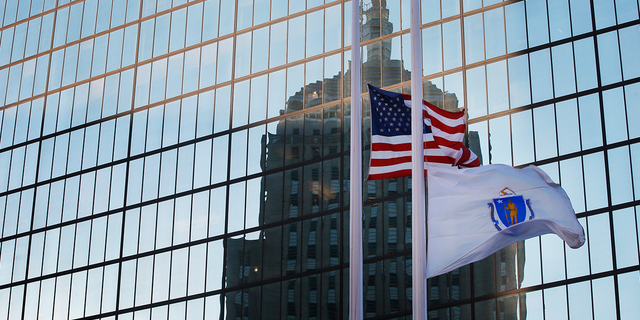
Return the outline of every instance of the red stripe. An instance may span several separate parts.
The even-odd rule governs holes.
[[[463,146],[462,147],[460,150],[462,151],[462,154],[459,160],[456,164],[457,165],[463,164],[463,163],[467,162],[470,158],[470,156],[471,154],[469,149]]]
[[[439,108],[436,106],[430,103],[425,100],[422,100],[423,105],[439,115],[446,118],[456,120],[461,118],[464,117],[464,109],[461,111],[455,112],[449,111]],[[411,95],[403,94],[402,95],[404,100],[407,101],[411,101]]]
[[[465,132],[464,118],[465,114],[464,111],[456,112],[452,112],[441,109],[423,100],[423,105],[433,112],[441,116],[442,117],[460,122],[461,123],[453,127],[443,123],[436,118],[429,116],[427,110],[423,110],[423,117],[431,120],[433,126],[437,127],[444,132],[451,134],[457,133],[461,133]],[[403,98],[406,100],[412,100],[410,95],[403,94]]]
[[[431,122],[431,126],[440,129],[440,130],[449,134],[464,133],[465,129],[465,127],[464,123],[452,127],[445,124],[436,119],[437,118],[430,117]]]
[[[370,174],[367,180],[375,180],[392,178],[399,177],[411,176],[411,171],[412,170],[409,169],[405,170],[401,170],[387,173],[379,174]]]
[[[370,161],[371,165],[369,166],[374,167],[381,167],[395,165],[403,163],[411,163],[411,156],[403,156],[405,157],[389,158],[380,158],[382,159],[372,158]]]
[[[460,117],[464,117],[464,108],[462,111],[454,112],[448,111],[437,107],[424,100],[423,99],[423,104],[432,111],[443,117],[450,119],[456,120],[462,118]]]
[[[481,166],[481,164],[478,158],[476,158],[470,163],[466,164],[462,164],[459,166],[466,167],[477,167]]]
[[[425,100],[422,100],[423,105],[428,108],[432,110],[442,116],[448,118],[455,119],[459,118],[461,113],[465,113],[463,112],[465,111],[453,112],[438,108],[438,107],[430,103]],[[411,95],[406,94],[402,94],[404,100],[406,101],[410,101],[411,99]]]
[[[392,144],[388,143],[380,143],[376,142],[371,144],[371,150],[374,151],[410,151],[411,149],[411,143]]]
[[[397,152],[406,151],[411,151],[412,147],[411,148],[411,143],[405,143],[395,144],[375,142],[371,144],[371,151],[393,151]],[[426,149],[435,149],[439,148],[439,147],[435,140],[433,141],[424,141],[422,146]]]
[[[434,134],[434,141],[437,145],[442,146],[444,146],[455,149],[459,149],[459,145],[460,146],[463,144],[461,142],[457,141],[448,140],[448,139],[438,136],[435,136]]]
[[[452,161],[449,157],[443,156],[425,156],[426,159],[427,157],[427,162],[432,163],[439,163],[452,165]]]
[[[405,157],[389,158],[370,158],[370,167],[382,167],[400,164],[405,163],[411,163],[411,156],[403,156]],[[452,159],[448,157],[444,156],[425,156],[424,162],[425,161],[432,163],[437,163],[452,164]]]

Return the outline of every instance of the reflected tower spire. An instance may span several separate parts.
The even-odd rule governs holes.
[[[362,27],[362,39],[365,41],[391,34],[393,31],[393,25],[389,20],[389,10],[386,4],[386,0],[373,0],[371,5],[365,5],[363,12],[365,16],[365,21]],[[392,45],[391,40],[385,40],[380,44],[376,44],[367,47],[367,61],[376,60],[391,60],[391,55]]]

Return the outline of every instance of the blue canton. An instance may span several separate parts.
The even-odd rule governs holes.
[[[371,101],[372,134],[391,137],[389,136],[411,135],[411,109],[405,105],[402,94],[380,90],[369,85]],[[423,132],[427,134],[431,132],[425,123],[423,127]]]

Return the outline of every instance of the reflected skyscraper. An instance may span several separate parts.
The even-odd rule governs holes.
[[[0,4],[0,319],[166,320],[203,319],[342,319],[348,318],[349,250],[349,197],[351,1],[339,0],[188,0],[13,0]],[[637,2],[620,0],[489,1],[420,1],[424,99],[444,109],[467,111],[467,144],[481,157],[483,164],[538,165],[565,189],[588,236],[586,246],[570,251],[554,236],[536,237],[511,246],[482,261],[429,280],[429,319],[549,319],[559,315],[569,319],[634,319],[640,311],[636,302],[640,296],[638,158],[640,132],[635,128],[640,100],[640,16]],[[411,202],[409,177],[363,183],[364,307],[366,319],[407,319],[411,317]],[[405,0],[363,0],[362,5],[362,81],[395,92],[410,93],[409,2]],[[368,96],[362,92],[364,130],[368,130]],[[368,134],[363,135],[364,160],[368,159]]]
[[[338,245],[338,213],[320,218],[314,218],[280,228],[265,229],[256,239],[228,239],[227,287],[237,287],[250,282],[252,277],[269,279],[340,265]],[[260,210],[260,221],[267,225],[285,219],[296,219],[304,215],[312,215],[325,211],[335,211],[339,206],[340,185],[347,182],[340,175],[340,162],[334,161],[265,177],[261,194],[266,198]],[[338,316],[336,271],[331,271],[328,277],[309,276],[309,287],[304,288],[294,280],[252,291],[248,290],[233,292],[226,296],[227,319],[253,318],[259,314],[253,306],[263,305],[262,317],[277,319],[318,318],[331,319]],[[324,155],[335,153],[343,143],[340,130],[342,124],[336,120],[338,109],[310,113],[278,122],[275,132],[264,135],[265,150],[262,162],[264,173],[281,167],[282,162],[293,164],[306,160],[320,159]],[[411,258],[403,258],[368,264],[364,271],[365,312],[368,316],[405,310],[411,305]],[[371,257],[402,252],[410,254],[410,199],[383,204],[375,204],[366,208],[363,222],[364,256]],[[410,72],[404,68],[402,59],[391,59],[392,43],[384,40],[379,44],[366,47],[366,60],[362,66],[362,80],[365,85],[386,78],[390,85],[410,78]],[[475,272],[481,275],[475,283],[485,287],[501,282],[503,292],[507,286],[517,288],[517,271],[516,247],[502,250],[495,260],[478,263]],[[470,281],[469,268],[464,268],[429,281],[429,298],[431,303],[437,304],[470,296],[469,286],[459,286]],[[325,90],[330,95],[341,91],[341,73],[333,77],[307,84],[286,101],[287,112],[298,111],[321,103]],[[364,7],[363,41],[385,36],[394,32],[385,0],[375,1]],[[424,87],[425,99],[444,109],[458,112],[458,99],[454,93],[445,93],[433,83],[426,81]],[[501,303],[503,318],[505,314],[526,319],[526,311],[518,312],[518,301],[512,299]],[[454,310],[453,319],[466,319],[471,317],[470,310]],[[397,190],[397,179],[393,179],[382,191],[391,194]],[[263,303],[262,299],[278,296],[281,302]],[[477,310],[476,314],[492,314],[492,310]],[[481,155],[477,142],[471,146]],[[367,144],[370,137],[367,133],[364,139]],[[350,78],[350,70],[346,70],[345,76]],[[499,270],[499,276],[494,276],[494,270]],[[365,114],[365,125],[370,118]],[[366,124],[363,131],[370,132]],[[340,221],[344,226],[349,221]]]

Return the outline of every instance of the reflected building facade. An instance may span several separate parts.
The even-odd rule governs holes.
[[[348,319],[349,233],[350,1],[207,0],[19,0],[0,5],[0,261],[0,319]],[[564,187],[586,232],[588,242],[579,250],[570,250],[555,236],[545,235],[514,244],[481,261],[428,281],[429,319],[633,319],[639,313],[640,282],[638,174],[640,133],[633,124],[640,116],[640,69],[633,62],[640,58],[640,19],[637,2],[622,0],[496,1],[421,1],[424,99],[447,110],[465,109],[468,116],[468,144],[485,164],[538,165]],[[409,177],[363,183],[364,312],[367,319],[411,319],[411,194]],[[362,83],[410,94],[409,0],[364,0],[362,7]],[[363,91],[363,161],[368,159],[368,95]]]

